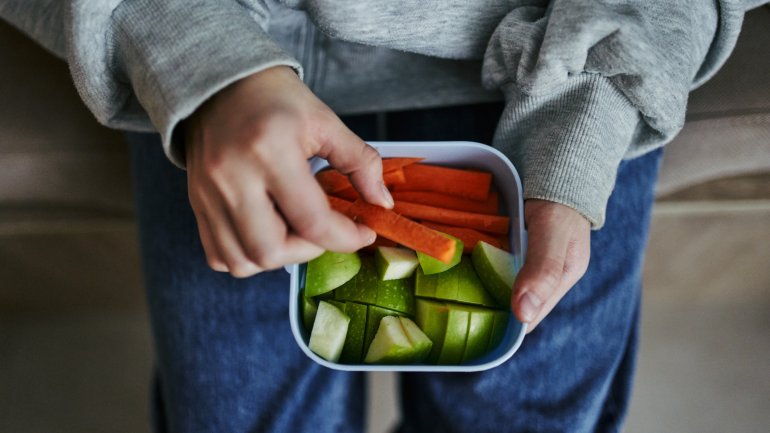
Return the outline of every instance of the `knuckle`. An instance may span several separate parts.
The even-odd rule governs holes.
[[[541,264],[538,270],[538,277],[549,290],[553,290],[560,284],[563,273],[563,266],[558,260],[547,258]]]
[[[317,214],[316,217],[308,219],[296,226],[295,229],[301,236],[307,239],[315,240],[323,238],[327,235],[330,229],[330,225],[327,218]]]
[[[276,248],[253,250],[249,253],[249,258],[254,261],[256,265],[263,269],[271,269],[279,267],[279,255]]]
[[[236,278],[246,278],[254,275],[258,273],[259,269],[254,265],[245,261],[239,261],[237,262],[231,263],[228,267],[231,275]]]

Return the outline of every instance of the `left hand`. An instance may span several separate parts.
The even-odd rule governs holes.
[[[512,307],[520,321],[528,324],[528,332],[532,331],[551,311],[570,289],[586,272],[590,256],[590,224],[588,220],[572,208],[550,201],[535,199],[530,199],[525,202],[524,212],[528,230],[528,250],[524,265],[518,275],[514,284],[512,300]]]

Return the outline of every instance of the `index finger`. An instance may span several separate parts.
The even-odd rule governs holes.
[[[301,237],[328,250],[340,252],[350,252],[355,251],[373,242],[376,235],[372,230],[331,209],[325,194],[312,175],[305,159],[298,153],[294,155],[285,155],[272,166],[272,174],[268,182],[268,190],[291,228]]]

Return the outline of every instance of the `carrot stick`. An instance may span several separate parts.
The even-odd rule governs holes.
[[[327,195],[327,198],[332,209],[333,209],[339,212],[347,215],[348,211],[353,204],[351,201],[344,200],[333,196]]]
[[[404,167],[406,183],[395,187],[395,191],[433,191],[475,200],[486,200],[491,186],[492,174],[485,172],[418,164],[414,164]]]
[[[316,178],[324,191],[330,194],[335,194],[348,189],[353,189],[353,186],[347,177],[335,169],[328,169],[320,172],[316,174]],[[405,173],[402,168],[396,168],[383,173],[383,182],[388,186],[406,183]]]
[[[326,193],[331,194],[350,187],[351,185],[347,177],[335,169],[327,169],[319,172],[315,174],[316,179]]]
[[[501,241],[500,238],[486,234],[476,230],[462,227],[452,226],[425,221],[421,223],[428,227],[459,238],[464,243],[464,253],[470,253],[479,241],[483,241],[502,249],[508,250]]]
[[[354,188],[350,187],[334,193],[333,192],[333,196],[346,200],[348,200],[352,202],[362,197],[360,195]]]
[[[395,212],[381,207],[369,204],[361,200],[356,200],[347,212],[349,216],[373,229],[377,234],[414,250],[422,252],[435,258],[445,263],[449,263],[454,256],[456,245],[453,240],[443,236],[435,231],[401,216]]]
[[[406,202],[423,204],[446,209],[450,209],[471,212],[498,215],[499,203],[498,194],[491,191],[487,199],[483,201],[470,200],[450,195],[429,191],[394,191],[392,195],[394,199]]]
[[[406,202],[396,201],[393,210],[398,213],[410,218],[431,221],[454,226],[463,227],[499,234],[507,234],[509,229],[510,221],[509,217],[466,212],[439,208],[425,205]]]
[[[386,173],[395,170],[401,169],[407,166],[418,163],[425,158],[399,157],[394,158],[388,158],[382,160],[383,168],[383,173]]]

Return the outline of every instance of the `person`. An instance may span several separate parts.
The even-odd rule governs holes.
[[[325,250],[352,251],[373,242],[374,232],[332,211],[307,168],[306,158],[320,155],[345,174],[368,202],[391,208],[392,199],[382,185],[380,156],[361,138],[399,140],[470,139],[492,143],[516,163],[524,183],[528,254],[514,286],[513,311],[531,330],[520,352],[502,366],[479,374],[403,374],[401,431],[618,431],[627,408],[637,344],[641,265],[660,150],[682,127],[688,91],[711,77],[731,52],[746,9],[760,2],[731,0],[686,2],[583,0],[479,2],[233,0],[0,1],[0,15],[68,61],[77,89],[100,123],[144,134],[129,134],[145,276],[156,350],[155,430],[160,431],[360,431],[363,427],[363,375],[329,370],[308,360],[293,343],[286,318],[287,276],[279,269],[283,264],[307,261]]]

